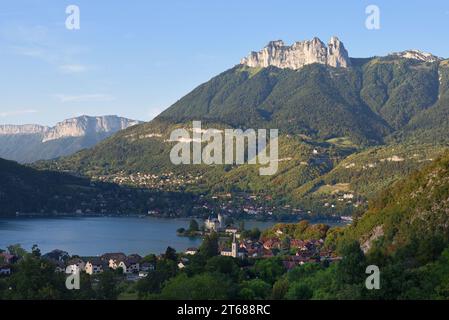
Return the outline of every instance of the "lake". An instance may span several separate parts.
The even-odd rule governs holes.
[[[188,228],[190,219],[168,219],[149,217],[65,217],[57,218],[51,217],[41,218],[20,217],[0,219],[0,248],[4,249],[10,244],[21,244],[23,248],[30,250],[33,244],[37,244],[43,254],[57,248],[73,254],[88,256],[96,256],[108,252],[123,252],[127,254],[136,253],[143,255],[151,253],[161,254],[169,246],[181,251],[189,247],[196,247],[200,245],[202,239],[194,238],[180,237],[176,235],[176,230],[182,227]],[[275,222],[262,222],[247,220],[245,224],[246,228],[258,227],[264,229],[270,226]]]
[[[10,244],[21,244],[26,250],[30,250],[33,245],[37,243],[43,254],[57,248],[70,253],[85,256],[97,256],[107,252],[123,252],[127,254],[137,253],[141,255],[152,253],[158,254],[164,252],[169,245],[178,251],[182,251],[189,247],[198,247],[202,239],[196,238],[178,237],[175,231],[181,227],[188,228],[190,219],[167,219],[151,217],[70,217],[18,217],[16,218],[0,218],[0,248],[4,249]],[[252,220],[245,220],[245,229],[256,227],[263,230],[276,223],[272,221],[264,222]]]

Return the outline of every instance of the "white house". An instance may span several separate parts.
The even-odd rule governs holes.
[[[101,273],[103,272],[106,265],[102,260],[98,258],[93,258],[95,259],[88,260],[85,266],[85,272],[90,275]]]
[[[226,228],[225,232],[229,234],[234,234],[238,232],[238,228],[234,227],[230,227]]]
[[[102,255],[101,259],[106,262],[109,266],[109,268],[114,269],[114,270],[118,268],[120,261],[122,261],[126,259],[126,255],[123,253],[118,252],[120,253],[107,253],[103,255]]]
[[[119,262],[118,267],[123,269],[123,272],[127,274],[140,272],[139,271],[140,269],[140,264],[138,260],[136,259],[131,258],[127,258],[124,260]]]
[[[197,248],[188,248],[185,252],[185,254],[189,255],[193,255],[197,254],[198,250]]]

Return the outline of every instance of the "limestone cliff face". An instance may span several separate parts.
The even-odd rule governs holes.
[[[42,136],[42,142],[50,141],[68,137],[82,137],[97,133],[114,133],[140,123],[139,121],[132,120],[115,116],[102,116],[96,117],[83,116],[75,118],[68,119],[58,123],[54,127],[50,127],[31,124],[27,125],[0,125],[0,135],[35,135],[37,134]]]
[[[280,68],[287,68],[295,70],[299,69],[306,65],[316,63],[324,64],[329,66],[346,68],[350,66],[350,62],[348,53],[343,44],[337,37],[332,37],[327,46],[319,39],[315,37],[311,40],[297,42],[290,46],[286,46],[282,40],[272,41],[264,48],[258,52],[251,52],[249,56],[242,59],[240,63],[252,67],[263,67],[274,66]]]
[[[52,159],[72,154],[80,150],[92,147],[96,144],[119,131],[140,123],[139,121],[132,120],[115,116],[101,116],[97,117],[82,116],[65,120],[51,127],[36,125],[0,125],[0,158],[16,161],[22,163],[31,163],[40,160]]]
[[[139,121],[113,116],[106,116],[96,117],[83,116],[65,120],[57,124],[56,126],[45,132],[42,142],[68,137],[79,137],[88,135],[94,133],[113,133],[127,128],[140,123]]]
[[[38,125],[32,124],[28,124],[26,125],[0,125],[0,135],[10,135],[31,134],[40,134],[44,133],[50,129],[49,127]]]

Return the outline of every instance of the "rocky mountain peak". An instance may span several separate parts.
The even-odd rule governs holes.
[[[338,67],[347,68],[350,64],[348,53],[343,44],[337,37],[332,37],[327,46],[318,38],[316,37],[311,40],[299,41],[290,46],[285,45],[282,40],[270,41],[267,46],[258,52],[252,52],[246,57],[242,59],[240,63],[252,67],[263,67],[274,66],[280,68],[287,68],[295,70],[299,69],[308,64],[317,63],[328,65],[334,67]]]
[[[439,57],[438,57],[430,53],[425,52],[418,50],[414,49],[412,50],[408,50],[400,52],[395,52],[390,54],[390,55],[408,59],[413,59],[425,62],[434,62],[439,61],[444,59]]]

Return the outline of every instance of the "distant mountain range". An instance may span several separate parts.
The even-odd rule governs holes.
[[[23,163],[30,163],[38,160],[51,159],[63,156],[69,155],[82,149],[90,147],[119,131],[140,123],[140,121],[132,120],[112,115],[110,116],[102,116],[96,117],[84,116],[68,119],[58,123],[53,127],[43,126],[35,124],[19,125],[0,125],[0,157],[5,159],[14,160]]]

